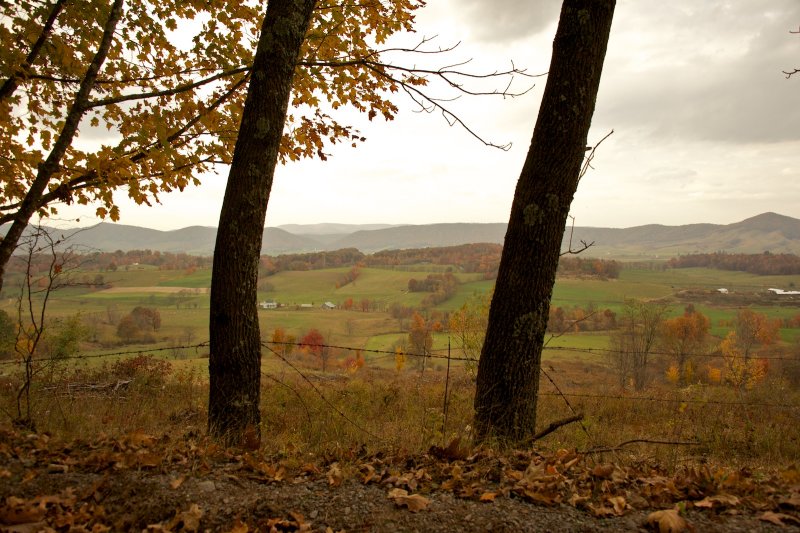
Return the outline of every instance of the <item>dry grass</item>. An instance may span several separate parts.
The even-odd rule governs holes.
[[[576,412],[584,413],[586,419],[563,427],[535,444],[537,448],[552,450],[562,448],[588,451],[598,448],[608,449],[633,439],[700,443],[696,445],[634,443],[602,454],[602,458],[618,461],[649,461],[673,469],[688,464],[706,463],[763,470],[783,468],[800,457],[799,391],[776,379],[741,394],[723,385],[697,385],[685,388],[662,385],[634,394],[617,394],[607,371],[600,365],[558,360],[544,366]],[[322,452],[362,447],[420,452],[458,437],[469,442],[474,382],[461,368],[453,371],[448,382],[449,398],[446,424],[443,410],[446,373],[442,370],[391,370],[365,367],[354,373],[340,372],[323,375],[309,368],[302,368],[303,376],[284,366],[264,377],[262,394],[263,446],[269,452],[294,451]],[[64,440],[122,434],[137,430],[158,434],[205,433],[207,382],[190,364],[177,369],[144,363],[127,368],[109,365],[79,372],[64,367],[41,375],[35,385],[32,417],[40,430]],[[549,381],[543,377],[538,419],[541,427],[574,413]],[[12,393],[19,382],[14,376],[2,378],[0,406],[7,415],[1,425],[9,424],[15,409]],[[133,378],[125,387],[103,389],[80,387],[87,384],[111,384]]]

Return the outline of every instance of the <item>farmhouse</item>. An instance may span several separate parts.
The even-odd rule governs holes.
[[[276,301],[272,300],[273,301],[263,301],[259,303],[259,306],[263,309],[276,309],[278,308],[278,304]]]
[[[329,302],[322,303],[321,308],[325,310],[329,310],[336,309],[337,306],[331,302],[327,301]]]
[[[777,295],[800,295],[800,291],[788,291],[780,289],[774,288],[770,288],[767,290]]]

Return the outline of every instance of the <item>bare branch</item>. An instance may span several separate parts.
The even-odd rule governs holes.
[[[571,220],[570,233],[569,241],[567,250],[560,253],[559,255],[560,257],[569,254],[576,255],[581,253],[588,249],[595,244],[594,241],[588,244],[585,240],[581,240],[581,248],[573,250],[572,248],[572,244],[574,229],[574,225],[575,219],[573,215],[568,215]]]
[[[589,169],[595,168],[591,166],[591,162],[592,162],[600,145],[614,133],[613,129],[597,142],[594,147],[588,147],[585,149],[589,152],[585,160],[579,175],[579,182],[585,175]]]
[[[538,432],[532,437],[532,441],[534,442],[543,438],[561,427],[584,419],[583,413],[581,413],[550,423],[549,425]]]
[[[620,451],[625,445],[640,443],[665,445],[684,446],[697,446],[703,443],[696,441],[669,441],[645,439],[633,439],[621,443],[616,446],[607,448],[594,448],[577,453],[586,454],[606,453],[609,452]]]

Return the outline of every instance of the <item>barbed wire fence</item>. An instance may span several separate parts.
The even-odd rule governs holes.
[[[658,396],[639,393],[599,393],[571,390],[559,384],[558,371],[551,366],[549,370],[543,365],[541,369],[543,382],[549,383],[549,389],[539,391],[540,398],[552,398],[564,403],[571,413],[569,422],[579,422],[582,431],[591,440],[592,430],[583,422],[583,415],[586,405],[577,406],[574,402],[597,401],[607,401],[628,402],[636,404],[664,404],[678,406],[715,406],[727,409],[770,409],[786,411],[791,416],[800,416],[800,404],[791,402],[746,400],[736,401],[696,396],[693,391],[676,389],[666,396],[662,390]],[[314,395],[318,396],[328,410],[371,439],[381,442],[385,440],[356,420],[328,398],[323,390],[323,385],[313,378],[313,372],[299,366],[277,348],[303,348],[309,346],[300,342],[281,342],[263,341],[262,346],[269,356],[273,356],[295,373]],[[473,358],[452,354],[451,349],[436,349],[422,354],[400,350],[375,349],[334,344],[314,344],[319,348],[354,354],[372,354],[367,363],[374,363],[401,355],[405,358],[419,358],[453,363],[474,362]],[[198,343],[73,355],[59,357],[57,361],[77,363],[94,360],[111,359],[122,361],[148,355],[176,354],[176,350],[194,351],[197,356],[207,355],[209,341]],[[547,346],[543,352],[598,355],[604,356],[614,352],[608,348],[571,346]],[[263,377],[279,386],[289,389],[304,409],[307,422],[311,421],[312,415],[299,390],[276,376],[262,371]],[[0,365],[0,376],[17,367],[21,368],[22,362],[18,360],[1,360]],[[766,355],[758,358],[770,361],[798,361],[796,357],[772,355]],[[724,358],[723,354],[706,352],[688,354],[698,358]],[[637,442],[688,444],[684,442],[662,441],[636,438]],[[52,362],[52,358],[41,357],[32,359],[33,364]],[[445,376],[439,375],[435,378],[428,374],[428,379],[450,379],[449,369]],[[669,352],[653,350],[652,355],[671,356]],[[449,398],[445,396],[442,409],[446,413]],[[446,421],[441,432],[446,431]]]
[[[474,362],[472,358],[463,356],[443,354],[447,349],[436,349],[424,354],[405,351],[374,349],[336,344],[313,344],[314,347],[357,353],[368,353],[377,355],[372,361],[390,357],[396,357],[399,353],[404,357],[419,358],[455,362]],[[197,355],[202,355],[201,350],[209,348],[209,341],[192,344],[173,345],[166,347],[154,347],[57,357],[57,361],[78,361],[114,358],[112,357],[152,355],[179,350],[194,350]],[[725,405],[745,405],[739,402],[723,402],[708,400],[674,400],[660,397],[602,394],[590,394],[559,391],[555,393],[539,393],[543,395],[555,395],[592,398],[620,399],[630,401],[680,402],[695,403],[717,403]],[[592,348],[572,346],[547,346],[543,352],[564,352],[603,355],[614,353],[614,350],[606,348]],[[293,366],[287,358],[270,347],[272,346],[291,346],[296,349],[310,346],[299,342],[286,342],[262,341],[262,346],[284,363]],[[800,409],[800,405],[776,403],[747,403],[746,405],[781,408]],[[760,356],[756,359],[767,361],[798,361],[798,357],[778,356]],[[725,359],[724,355],[716,353],[687,353],[688,357]],[[22,366],[22,362],[17,359],[0,360],[0,367]],[[55,360],[49,357],[32,358],[33,363],[49,363]],[[559,387],[543,367],[542,373],[556,389]],[[649,354],[654,355],[672,356],[670,352],[653,350]],[[302,372],[294,366],[296,373]]]

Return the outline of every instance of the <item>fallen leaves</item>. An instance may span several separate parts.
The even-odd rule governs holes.
[[[430,500],[418,494],[409,494],[405,489],[395,488],[389,491],[388,496],[390,500],[394,501],[396,505],[407,507],[409,511],[416,512],[423,510],[429,505]]]
[[[766,511],[758,517],[759,520],[772,523],[778,526],[785,527],[791,525],[796,526],[800,526],[800,519],[794,516],[782,513],[778,513],[770,511]]]
[[[0,528],[16,531],[63,530],[118,530],[127,528],[103,513],[111,480],[121,475],[158,476],[158,486],[179,499],[149,524],[148,531],[198,531],[209,528],[212,512],[206,504],[232,484],[244,487],[256,484],[303,484],[342,497],[352,484],[367,485],[387,496],[384,504],[412,514],[429,509],[435,494],[449,493],[458,498],[481,503],[486,507],[499,506],[498,499],[511,498],[534,505],[553,506],[568,505],[598,517],[611,519],[629,514],[633,510],[658,509],[646,517],[648,526],[664,532],[682,531],[690,527],[676,508],[717,515],[740,514],[779,526],[800,526],[800,473],[794,468],[757,481],[749,472],[706,468],[688,468],[671,473],[652,466],[627,466],[604,462],[594,463],[574,451],[562,450],[544,456],[531,450],[503,452],[485,448],[469,450],[454,441],[444,448],[432,448],[430,454],[378,453],[371,455],[359,449],[319,457],[295,451],[276,457],[254,451],[226,450],[200,439],[173,440],[140,432],[116,438],[100,437],[94,441],[58,445],[44,437],[4,434],[0,429],[0,482],[14,487],[0,506]],[[212,529],[239,533],[258,530],[303,531],[313,528],[302,514],[276,508],[259,516],[230,514],[226,524],[215,523]],[[90,473],[93,481],[74,490],[34,497],[22,497],[24,487],[46,486],[47,480],[77,478]],[[324,529],[325,523],[314,523],[313,529]],[[317,521],[317,509],[310,516]]]
[[[646,520],[647,525],[658,529],[659,533],[678,533],[688,529],[688,524],[685,519],[680,516],[677,510],[673,509],[654,511],[649,514]]]

